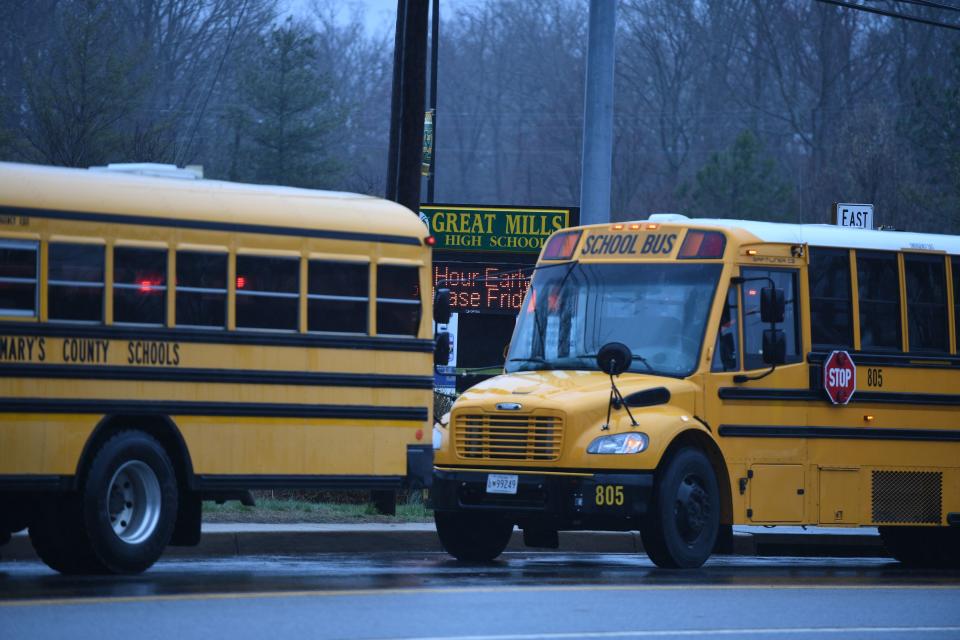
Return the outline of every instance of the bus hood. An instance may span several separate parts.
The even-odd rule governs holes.
[[[482,382],[463,393],[456,403],[456,409],[471,407],[492,410],[502,409],[504,405],[519,404],[518,409],[525,411],[540,408],[547,408],[570,412],[577,412],[601,409],[606,412],[610,391],[610,377],[599,371],[556,370],[558,371],[520,372],[500,375]],[[695,413],[696,384],[686,380],[653,375],[628,373],[615,378],[616,386],[631,405],[639,407],[670,404],[691,414]]]

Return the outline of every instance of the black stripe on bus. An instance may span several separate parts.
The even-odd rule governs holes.
[[[850,404],[862,404],[866,403],[931,406],[960,406],[960,394],[941,394],[865,391],[856,391],[850,400]],[[823,390],[795,389],[745,388],[735,387],[723,387],[718,390],[719,398],[725,400],[800,401],[830,401]]]
[[[246,370],[202,368],[119,366],[24,364],[20,365],[0,365],[0,378],[82,379],[214,383],[319,386],[407,389],[433,389],[433,376],[398,375],[354,373]]]
[[[307,334],[242,331],[206,330],[175,328],[84,325],[0,322],[0,334],[71,338],[96,338],[108,340],[132,340],[263,346],[289,346],[296,347],[433,353],[435,343],[429,339],[394,337]]]
[[[427,420],[428,411],[426,407],[268,403],[241,403],[219,402],[104,400],[95,399],[0,398],[0,413],[63,414],[112,414],[256,417],[317,418],[334,418],[374,420],[423,421]]]
[[[13,474],[9,475],[3,474],[0,478],[0,491],[59,491],[68,490],[74,487],[73,476],[29,474]]]
[[[256,490],[279,489],[397,489],[402,487],[406,478],[402,476],[343,475],[336,476],[331,475],[196,475],[195,480],[196,489],[206,492]]]
[[[236,233],[246,233],[373,242],[421,246],[423,241],[417,237],[360,232],[354,232],[241,223],[178,219],[121,214],[99,213],[0,206],[0,214],[111,224],[122,224],[159,227],[208,230]]]
[[[854,363],[859,366],[911,368],[947,368],[960,367],[960,357],[943,354],[895,353],[871,353],[848,351]],[[807,354],[807,360],[811,365],[822,366],[830,352],[812,352]]]
[[[960,442],[960,431],[954,430],[899,428],[861,428],[809,426],[729,425],[720,425],[718,434],[723,437],[780,438],[833,439],[917,441],[946,442]]]

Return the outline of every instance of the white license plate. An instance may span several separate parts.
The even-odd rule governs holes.
[[[494,474],[488,474],[486,493],[509,494],[516,495],[518,486],[518,475]]]

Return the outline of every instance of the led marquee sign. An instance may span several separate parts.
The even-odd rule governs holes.
[[[524,296],[529,286],[529,278],[533,265],[478,262],[453,262],[435,261],[433,265],[433,286],[445,286],[451,290],[451,304],[455,313],[502,313],[515,314],[520,310]]]

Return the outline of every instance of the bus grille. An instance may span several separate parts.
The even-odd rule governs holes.
[[[874,523],[940,523],[942,508],[942,472],[879,471],[875,470],[872,474],[872,514]]]
[[[454,417],[454,428],[456,448],[458,457],[472,459],[552,461],[559,459],[562,445],[563,427],[563,417],[555,415],[462,414]]]

